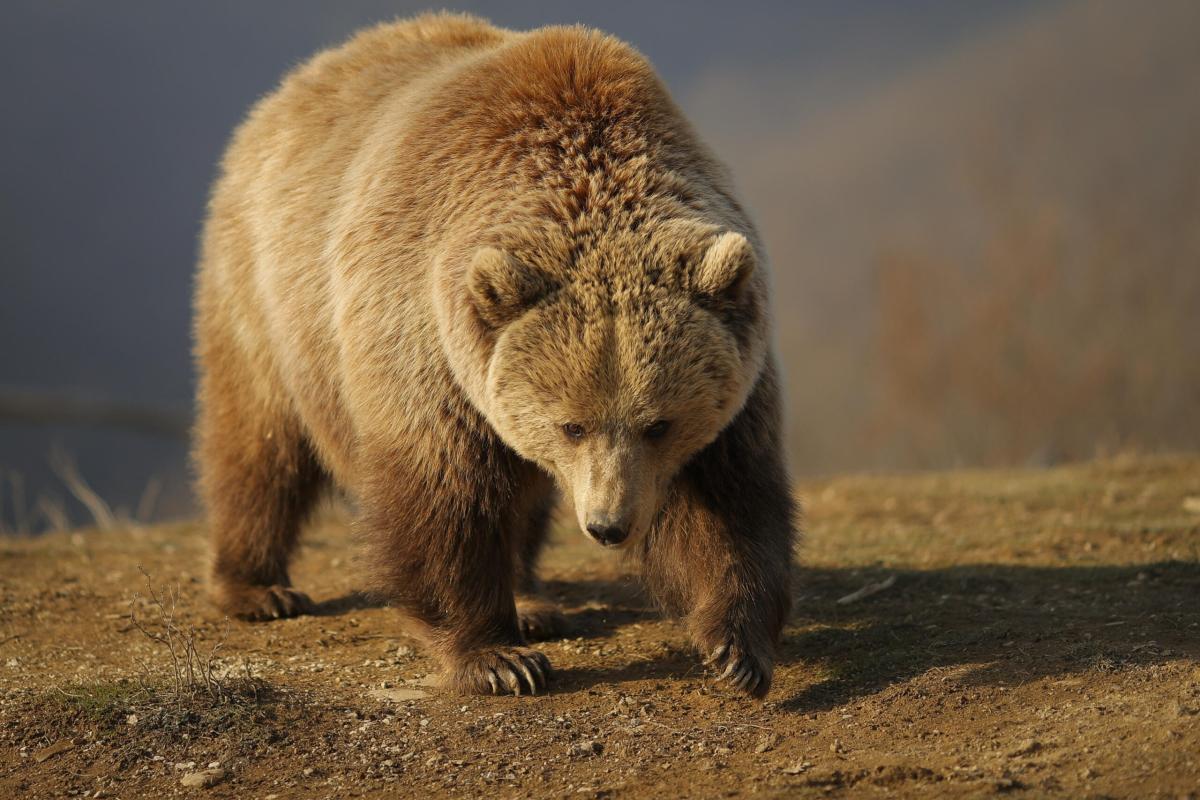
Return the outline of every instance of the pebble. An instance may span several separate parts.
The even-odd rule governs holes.
[[[778,743],[779,739],[778,735],[771,733],[767,733],[760,738],[755,748],[755,752],[760,754],[765,753],[773,749]]]
[[[218,767],[196,772],[188,773],[183,776],[180,781],[181,785],[186,787],[201,788],[207,788],[215,785],[225,779],[226,773],[224,769]]]
[[[588,757],[601,754],[603,750],[602,744],[593,740],[586,740],[571,745],[567,753],[573,757]]]

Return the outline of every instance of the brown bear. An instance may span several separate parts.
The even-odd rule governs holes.
[[[463,692],[534,693],[545,687],[550,663],[526,641],[552,631],[559,617],[537,596],[535,570],[556,488],[572,501],[582,530],[603,545],[628,549],[662,606],[683,616],[697,647],[721,678],[757,697],[771,684],[775,648],[788,609],[794,509],[782,454],[779,386],[771,347],[762,246],[723,169],[697,137],[646,60],[627,45],[582,27],[552,27],[519,34],[466,16],[434,15],[374,27],[299,67],[253,109],[232,140],[211,199],[198,272],[195,331],[199,378],[196,461],[213,537],[213,598],[226,613],[251,620],[304,614],[311,602],[289,584],[288,563],[304,518],[324,485],[337,485],[353,499],[372,574],[364,577],[401,611],[444,664],[447,684]]]

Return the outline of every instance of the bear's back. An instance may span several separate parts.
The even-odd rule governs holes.
[[[241,353],[254,394],[293,405],[307,424],[316,445],[337,473],[350,468],[346,443],[354,439],[353,424],[343,412],[346,396],[335,366],[341,357],[335,318],[337,298],[329,267],[331,234],[354,191],[345,178],[384,105],[426,76],[499,45],[514,34],[467,15],[432,14],[369,28],[338,47],[323,51],[285,75],[278,88],[257,103],[236,131],[222,161],[221,175],[213,189],[202,245],[196,296],[197,355],[201,365],[227,362],[230,349]]]
[[[350,154],[366,132],[379,104],[428,74],[481,50],[499,45],[514,34],[467,15],[429,14],[410,20],[385,23],[363,31],[340,46],[323,51],[285,75],[278,88],[258,102],[236,132],[223,162],[226,177],[254,179],[297,172],[297,167],[309,163],[328,171],[337,165],[329,151],[333,147]],[[258,161],[255,169],[248,161]]]
[[[197,287],[197,355],[201,366],[244,360],[247,389],[268,403],[286,403],[302,422],[322,460],[335,475],[349,475],[363,441],[404,438],[422,425],[421,407],[458,401],[469,380],[444,339],[445,325],[463,312],[463,249],[502,223],[553,237],[593,235],[615,228],[646,199],[628,194],[655,186],[656,204],[705,203],[719,215],[737,212],[726,196],[724,174],[697,141],[645,58],[619,40],[582,27],[548,28],[518,34],[463,15],[430,15],[370,29],[294,69],[274,92],[258,103],[233,138],[210,204]],[[473,327],[449,325],[468,338]]]

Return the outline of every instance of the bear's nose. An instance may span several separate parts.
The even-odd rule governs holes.
[[[587,525],[587,532],[597,541],[601,544],[607,546],[613,546],[619,544],[624,541],[628,533],[627,529],[617,526],[591,523]]]

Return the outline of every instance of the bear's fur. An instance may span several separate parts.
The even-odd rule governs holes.
[[[514,33],[465,16],[435,15],[375,27],[298,68],[251,112],[229,146],[209,207],[196,291],[196,350],[200,376],[196,461],[213,536],[213,598],[227,613],[256,620],[303,613],[310,601],[289,585],[288,562],[305,516],[323,487],[334,483],[354,499],[375,587],[399,608],[445,664],[448,684],[463,691],[520,693],[544,688],[550,665],[525,639],[553,633],[559,617],[536,593],[535,567],[556,485],[574,501],[581,527],[639,557],[645,580],[665,607],[684,616],[698,649],[726,680],[759,697],[769,688],[776,643],[787,612],[794,511],[780,445],[780,399],[769,339],[765,269],[760,243],[723,170],[699,141],[644,57],[613,38],[578,27]]]

